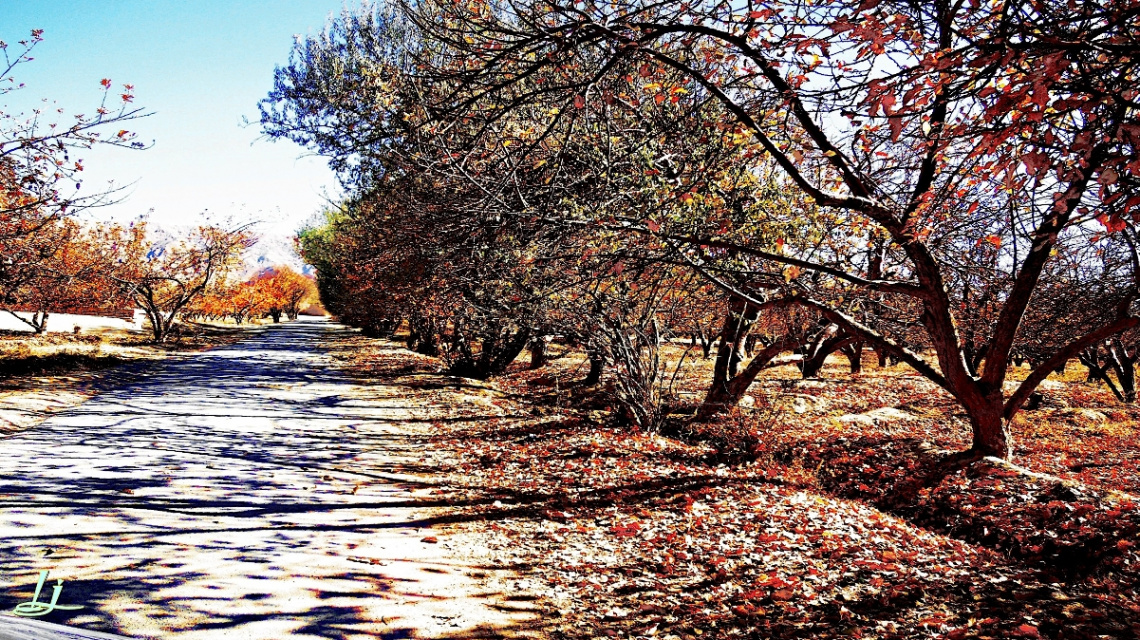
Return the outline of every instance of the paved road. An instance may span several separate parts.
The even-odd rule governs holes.
[[[319,344],[343,329],[324,321],[307,321],[271,327],[235,345],[172,361],[21,434],[0,441],[0,613],[29,598],[41,568],[65,580],[61,601],[86,607],[78,612],[53,612],[46,620],[134,637],[219,638],[395,638],[494,635],[471,630],[481,624],[508,625],[521,614],[503,610],[494,594],[480,594],[479,568],[457,559],[462,538],[439,537],[441,544],[424,543],[426,511],[414,501],[429,494],[426,486],[392,480],[417,462],[424,450],[399,387],[360,387],[333,368]]]

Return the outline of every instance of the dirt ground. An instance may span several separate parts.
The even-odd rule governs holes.
[[[556,349],[550,366],[528,372],[525,353],[504,378],[488,383],[458,379],[421,385],[452,418],[433,423],[439,459],[450,461],[438,469],[467,501],[483,504],[477,519],[456,524],[538,582],[553,616],[546,632],[557,638],[611,637],[687,639],[700,637],[845,638],[1133,638],[1140,634],[1138,535],[1136,409],[1118,405],[1106,391],[1084,383],[1076,366],[1046,384],[1043,408],[1023,414],[1015,425],[1017,466],[990,460],[952,468],[942,464],[946,453],[966,447],[968,428],[948,397],[903,367],[879,369],[870,361],[862,374],[850,375],[843,360],[831,361],[820,379],[802,380],[792,367],[766,371],[741,410],[708,426],[679,425],[671,437],[631,432],[611,423],[603,389],[578,385],[587,368],[581,355]],[[415,380],[415,376],[438,376],[439,363],[359,336],[334,352],[347,369],[363,377]],[[694,409],[713,363],[675,344],[666,359],[682,365],[670,392],[675,411]]]
[[[0,438],[38,424],[55,413],[81,404],[107,385],[128,378],[145,364],[232,343],[256,329],[256,325],[237,326],[193,324],[168,344],[154,346],[146,333],[119,329],[91,330],[80,333],[51,333],[35,335],[22,331],[0,331]]]

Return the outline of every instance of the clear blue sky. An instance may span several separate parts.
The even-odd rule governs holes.
[[[5,111],[26,111],[45,97],[70,113],[92,112],[98,104],[101,78],[134,85],[135,103],[156,113],[132,126],[142,140],[155,142],[146,152],[108,149],[83,152],[87,190],[113,179],[117,184],[137,182],[124,202],[103,210],[97,215],[125,218],[138,216],[153,208],[152,220],[160,224],[191,224],[207,209],[215,216],[266,220],[266,232],[290,232],[321,207],[323,190],[336,195],[335,179],[321,158],[301,157],[305,151],[290,143],[262,140],[258,125],[242,126],[243,116],[256,124],[257,102],[271,89],[274,66],[286,64],[295,34],[319,33],[330,13],[342,10],[345,0],[239,0],[0,0],[0,39],[12,43],[27,36],[33,28],[44,29],[44,41],[35,48],[34,61],[17,69],[16,77],[27,86],[0,99]]]

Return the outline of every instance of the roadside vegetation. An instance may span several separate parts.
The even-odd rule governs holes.
[[[117,201],[122,189],[110,184],[94,190],[84,183],[82,152],[101,145],[143,152],[150,146],[128,128],[151,114],[135,105],[132,84],[116,85],[105,78],[99,81],[104,96],[94,110],[69,116],[63,107],[11,114],[0,105],[0,263],[0,314],[21,324],[38,337],[48,331],[54,313],[132,318],[135,307],[143,311],[152,343],[161,344],[195,333],[180,320],[230,318],[239,323],[262,317],[293,319],[316,298],[311,280],[281,265],[247,275],[243,255],[257,240],[249,224],[206,224],[176,233],[151,226],[145,216],[129,223],[94,222],[82,215]],[[13,45],[0,41],[0,98],[25,88],[18,76],[34,59],[32,54],[43,39],[39,29]]]

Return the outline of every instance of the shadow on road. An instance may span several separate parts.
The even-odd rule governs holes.
[[[41,568],[66,581],[60,602],[84,605],[82,611],[50,613],[50,621],[138,637],[220,638],[497,637],[537,634],[544,623],[522,586],[487,590],[488,577],[509,585],[511,571],[466,560],[458,541],[427,528],[473,515],[485,500],[459,502],[437,494],[431,480],[416,476],[447,468],[447,461],[436,458],[426,428],[441,417],[417,402],[415,387],[377,385],[369,388],[337,371],[320,345],[347,332],[327,322],[309,321],[271,327],[237,344],[136,369],[83,405],[6,440],[0,454],[0,611],[29,598]]]

